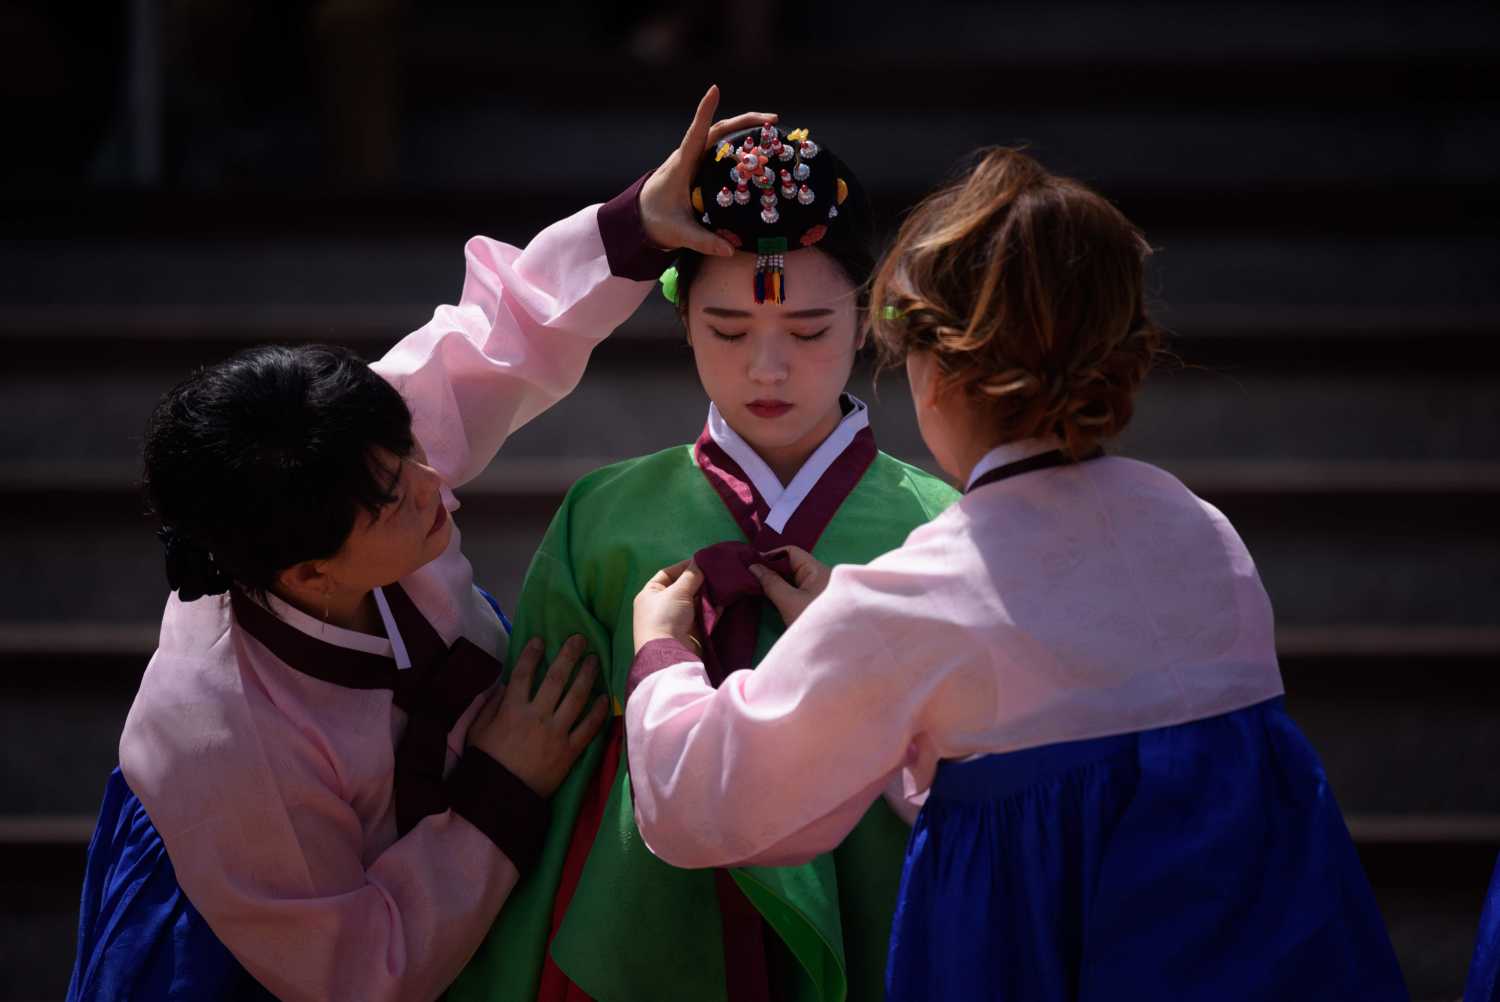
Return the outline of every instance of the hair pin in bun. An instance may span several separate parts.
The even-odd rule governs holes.
[[[785,255],[791,250],[816,245],[837,230],[865,224],[864,199],[848,200],[857,182],[845,164],[827,148],[814,143],[807,128],[782,132],[776,125],[766,124],[734,133],[702,156],[691,193],[692,203],[704,226],[740,251],[756,254],[754,292],[756,303],[782,303],[786,301]],[[668,294],[664,275],[663,291],[675,304],[676,292]]]

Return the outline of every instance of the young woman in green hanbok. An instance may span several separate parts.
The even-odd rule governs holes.
[[[552,826],[541,864],[515,894],[449,998],[490,1002],[654,1000],[835,1002],[879,998],[908,825],[880,799],[838,849],[801,866],[778,866],[773,858],[724,872],[674,869],[653,856],[636,830],[619,714],[632,655],[632,600],[654,571],[694,550],[707,578],[699,611],[707,661],[715,678],[755,664],[785,627],[748,569],[766,553],[794,545],[826,564],[863,563],[901,545],[910,531],[940,513],[957,495],[944,483],[877,450],[864,403],[843,391],[861,343],[862,288],[873,263],[868,211],[857,181],[846,165],[800,130],[788,133],[769,125],[734,135],[703,157],[691,198],[705,225],[742,251],[726,258],[684,254],[662,282],[677,306],[711,408],[696,441],[593,471],[571,488],[531,565],[519,599],[513,637],[543,636],[550,650],[575,633],[587,636],[617,715],[554,797]]]

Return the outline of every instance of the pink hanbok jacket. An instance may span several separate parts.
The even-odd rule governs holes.
[[[735,672],[713,689],[696,653],[672,641],[654,641],[637,655],[625,717],[637,822],[646,843],[660,858],[676,866],[780,865],[809,858],[837,845],[888,783],[899,778],[908,799],[921,800],[940,761],[1170,726],[1240,709],[1282,694],[1270,604],[1246,547],[1224,516],[1159,468],[1119,457],[1028,473],[979,488],[909,536],[904,546],[866,565],[836,567],[826,590],[784,634],[755,670]],[[1037,439],[1002,445],[975,469],[971,483],[989,470],[1055,449],[1056,441]]]
[[[450,780],[463,779],[462,804],[430,813],[399,837],[392,770],[409,718],[392,697],[424,631],[440,652],[464,638],[490,658],[504,652],[502,623],[478,591],[456,527],[442,556],[378,594],[389,637],[375,637],[327,626],[271,598],[264,607],[236,592],[183,603],[174,594],[167,602],[158,643],[119,742],[121,769],[164,840],[179,883],[216,934],[255,978],[283,1000],[433,999],[446,988],[475,950],[519,877],[516,848],[546,816],[546,806],[479,751],[464,752],[465,734],[487,690],[474,693],[435,752]],[[573,389],[595,344],[637,309],[662,265],[641,232],[637,184],[611,203],[586,209],[544,230],[523,251],[481,236],[467,242],[466,275],[458,305],[439,307],[430,322],[398,343],[374,368],[400,391],[413,412],[415,437],[445,481],[444,502],[450,512],[459,507],[451,492],[485,468],[509,434]]]

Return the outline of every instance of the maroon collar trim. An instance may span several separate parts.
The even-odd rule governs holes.
[[[399,834],[405,835],[425,817],[449,809],[449,796],[444,784],[447,737],[467,707],[496,680],[501,662],[462,636],[450,648],[397,583],[383,589],[397,627],[414,662],[411,668],[401,672],[392,658],[337,646],[299,631],[238,590],[232,592],[233,613],[241,627],[294,670],[325,682],[356,690],[391,690],[393,702],[408,714],[405,732],[394,752],[393,793]]]
[[[989,471],[976,480],[965,490],[965,494],[971,493],[985,486],[1036,471],[1091,461],[1104,455],[1103,448],[1098,448],[1075,461],[1068,456],[1061,450],[1053,450],[1010,463]]]
[[[706,423],[693,449],[697,464],[751,544],[763,551],[790,544],[811,551],[838,510],[868,470],[878,453],[873,431],[869,427],[863,428],[823,474],[780,533],[765,524],[769,511],[769,506],[740,466],[711,436]]]
[[[231,601],[236,623],[282,661],[303,674],[341,687],[363,690],[396,688],[397,665],[391,657],[339,646],[306,634],[277,617],[274,613],[234,587],[231,591]]]
[[[810,551],[839,509],[865,475],[878,454],[873,431],[868,427],[861,430],[824,474],[788,521],[781,534],[784,541]]]
[[[450,646],[417,608],[414,602],[398,583],[382,588],[382,590],[413,665],[420,666],[438,662],[448,655]]]
[[[694,449],[696,464],[720,498],[748,540],[754,541],[760,533],[769,514],[769,507],[742,468],[711,436],[706,423]]]

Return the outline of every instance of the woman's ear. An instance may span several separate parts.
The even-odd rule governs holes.
[[[940,378],[933,377],[928,379],[921,391],[924,406],[930,409],[937,409],[947,402],[946,396],[943,392]]]
[[[282,570],[277,576],[277,584],[286,592],[307,602],[322,602],[325,596],[336,589],[336,583],[329,572],[325,560],[308,560],[300,562]]]
[[[937,377],[935,360],[925,351],[915,349],[908,351],[905,364],[910,388],[913,400],[924,408],[931,408],[939,400],[938,385],[941,381]]]

